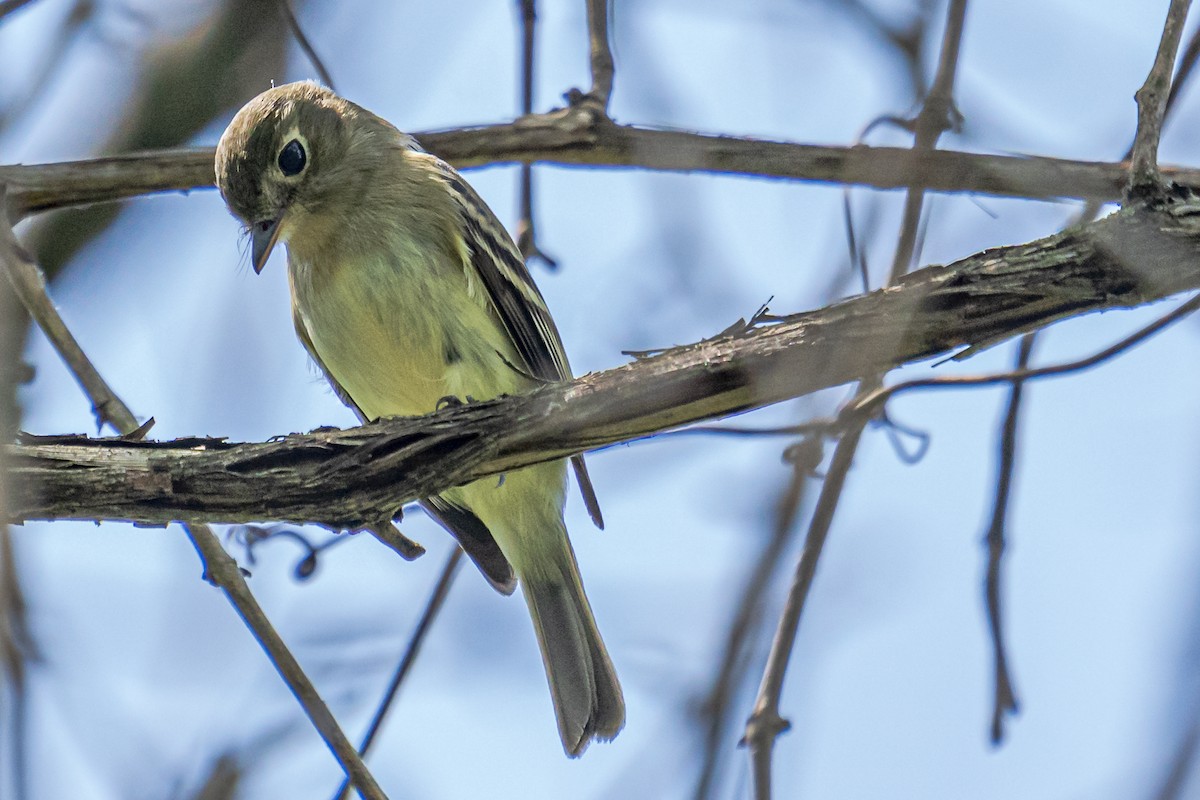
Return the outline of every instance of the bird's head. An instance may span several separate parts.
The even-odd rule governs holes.
[[[237,113],[217,145],[215,168],[217,185],[230,211],[246,225],[252,239],[252,267],[259,273],[278,240],[286,241],[300,218],[317,216],[330,205],[330,199],[345,198],[352,204],[357,175],[367,171],[347,163],[352,152],[351,131],[363,116],[377,118],[313,82],[297,82],[273,88],[255,97]]]

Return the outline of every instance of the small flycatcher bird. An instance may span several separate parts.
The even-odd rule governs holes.
[[[513,241],[487,205],[451,166],[422,150],[414,140],[379,117],[310,81],[271,88],[242,107],[222,136],[216,152],[216,181],[226,204],[250,231],[252,267],[260,273],[276,243],[286,243],[294,325],[299,338],[341,399],[365,422],[388,416],[431,414],[445,398],[484,400],[527,390],[543,382],[571,379],[571,372],[556,326]],[[564,750],[578,757],[593,738],[612,739],[626,719],[622,692],[587,599],[562,516],[567,482],[565,460],[528,467],[456,488],[422,502],[426,510],[451,532],[496,590],[510,595],[520,581],[540,645]],[[603,523],[582,457],[571,459],[588,511],[599,528]]]

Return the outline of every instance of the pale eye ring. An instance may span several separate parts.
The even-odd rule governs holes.
[[[290,177],[296,176],[305,168],[307,159],[304,148],[298,139],[293,139],[284,146],[278,155],[278,166],[284,175]]]

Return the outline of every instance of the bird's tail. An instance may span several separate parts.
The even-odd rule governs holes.
[[[520,580],[536,631],[550,688],[564,751],[573,758],[581,755],[592,739],[609,740],[616,736],[625,723],[625,707],[621,688],[611,661],[602,640],[584,591],[573,552],[564,530],[560,540],[565,546],[558,549],[559,555],[554,566],[521,576]]]

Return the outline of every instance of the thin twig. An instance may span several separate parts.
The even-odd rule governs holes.
[[[4,698],[5,717],[0,722],[0,738],[9,744],[0,755],[0,782],[5,774],[10,775],[13,795],[18,800],[29,800],[29,699],[27,666],[39,658],[30,626],[11,530],[0,521],[0,697]],[[0,283],[0,440],[9,441],[19,427],[19,410],[16,395],[21,364],[20,322],[23,318],[14,292],[5,283]],[[11,476],[6,468],[5,454],[0,451],[0,520],[4,519]],[[0,185],[0,203],[3,190]]]
[[[140,426],[126,406],[106,382],[86,356],[47,295],[45,276],[29,254],[19,245],[10,226],[0,217],[0,263],[18,298],[64,360],[86,396],[92,400],[98,429],[107,424],[120,433],[136,430]],[[4,189],[0,186],[0,203],[3,203]]]
[[[823,548],[863,431],[871,418],[863,416],[848,425],[837,445],[811,520],[792,586],[779,622],[753,711],[747,723],[745,740],[749,745],[753,785],[757,800],[769,800],[772,791],[771,769],[774,741],[789,725],[779,714],[782,686],[797,634],[800,620]],[[954,104],[953,91],[968,0],[950,0],[935,79],[914,122],[914,152],[933,152],[942,132],[957,124],[958,114]],[[902,224],[887,285],[894,285],[909,271],[922,236],[921,214],[925,191],[923,184],[912,184],[907,190]],[[856,392],[856,398],[872,394],[882,383],[882,374],[876,373],[862,380]]]
[[[519,201],[520,205],[519,218],[516,228],[518,246],[526,262],[537,259],[552,269],[557,268],[557,262],[540,249],[537,242],[533,209],[532,163],[522,162],[520,170]],[[522,115],[527,116],[532,115],[534,86],[535,54],[536,0],[519,0],[521,9],[522,35]]]
[[[913,151],[928,152],[934,150],[941,135],[959,124],[959,115],[954,102],[953,93],[965,20],[967,0],[951,0],[947,15],[947,19],[937,71],[919,112],[913,123],[914,142]],[[918,182],[907,189],[899,240],[896,248],[890,273],[889,284],[894,283],[911,268],[915,256],[920,227],[921,212],[927,190],[924,184]]]
[[[606,0],[587,0],[587,19],[590,49],[591,88],[587,96],[597,104],[607,118],[613,86],[615,67],[609,38],[608,23],[609,6]]]
[[[279,0],[280,10],[287,24],[298,44],[316,71],[322,83],[331,89],[335,89],[334,81],[321,58],[317,55],[311,43],[305,34],[292,7],[290,0]]]
[[[368,727],[359,750],[360,755],[365,758],[373,744],[385,718],[398,693],[399,689],[409,673],[420,651],[425,639],[446,599],[461,561],[462,549],[456,546],[450,554],[406,647],[390,683]],[[339,800],[345,800],[349,790],[348,782],[344,781],[335,796]]]
[[[1103,363],[1157,333],[1200,308],[1200,293],[1163,316],[1110,346],[1083,359],[1046,367],[1021,369],[1005,372],[974,376],[958,376],[912,380],[877,390],[854,400],[841,412],[847,416],[871,418],[889,400],[896,395],[914,390],[933,388],[986,387],[1067,374],[1084,370]]]
[[[771,765],[774,740],[791,725],[779,715],[779,706],[783,682],[794,647],[801,614],[815,575],[815,571],[866,422],[864,418],[847,429],[835,448],[831,463],[822,486],[795,573],[771,647],[753,711],[746,725],[745,742],[750,751],[755,800],[769,800],[771,796]],[[782,518],[780,524],[791,521]]]
[[[1006,521],[1015,469],[1019,414],[1023,397],[1024,380],[1016,379],[1011,382],[1008,404],[1003,423],[999,447],[997,478],[992,514],[986,536],[988,560],[984,587],[990,636],[993,648],[994,684],[991,736],[992,744],[998,744],[1004,736],[1004,716],[1018,711],[1018,703],[1008,663],[1002,623],[1001,584],[1001,570],[1006,541]],[[1017,356],[1015,369],[1019,371],[1027,369],[1037,334],[1031,333],[1022,337]]]
[[[1138,120],[1130,167],[1130,193],[1151,192],[1160,190],[1162,180],[1157,163],[1157,154],[1175,60],[1191,0],[1171,0],[1156,57],[1144,84],[1135,94],[1138,110]]]
[[[924,44],[933,16],[931,7],[926,5],[903,34],[889,26],[883,19],[859,0],[849,0],[844,4],[845,10],[856,13],[883,34],[884,38],[896,47],[905,61],[911,78],[914,96],[925,96],[929,107],[930,92],[924,89],[923,64]],[[870,291],[870,276],[865,247],[860,247],[854,225],[851,200],[853,185],[845,185],[843,192],[843,215],[847,236],[847,241],[852,268],[856,268],[861,278],[863,292]],[[917,120],[907,120],[886,113],[868,122],[856,138],[854,145],[865,145],[867,137],[878,127],[890,125],[911,131],[916,130]],[[901,247],[909,247],[907,261],[911,263],[915,249],[904,244],[903,232],[894,257],[894,262],[901,258]],[[906,205],[901,231],[917,228],[917,219],[908,219],[910,212]],[[914,143],[913,151],[933,153],[934,148],[917,148]],[[939,78],[944,82],[944,70],[939,70]],[[921,203],[914,206],[919,211]],[[908,194],[914,190],[910,185]]]
[[[1173,112],[1176,108],[1178,99],[1195,74],[1194,69],[1200,57],[1200,28],[1196,28],[1191,36],[1179,61],[1179,66],[1170,88],[1163,114],[1163,127],[1171,118]],[[1078,224],[1095,219],[1104,203],[1101,199],[1094,198],[1087,201],[1072,224]],[[1123,157],[1122,162],[1129,162],[1132,158],[1135,143],[1131,141]],[[1167,171],[1166,177],[1173,180],[1173,176]]]
[[[391,520],[382,520],[378,523],[368,528],[368,532],[379,542],[395,552],[406,561],[412,561],[424,555],[426,551],[423,545],[409,538],[393,524]]]
[[[700,770],[694,794],[695,800],[708,800],[714,791],[720,759],[723,753],[722,742],[735,692],[750,664],[748,645],[761,623],[763,598],[776,570],[781,567],[783,550],[792,537],[807,477],[815,474],[822,456],[824,438],[839,435],[843,428],[833,418],[770,428],[750,428],[720,425],[711,426],[697,425],[661,434],[665,436],[691,435],[699,433],[741,436],[784,435],[805,437],[785,452],[794,467],[792,476],[780,499],[775,516],[776,523],[741,593],[738,609],[731,620],[720,665],[702,709],[707,722]],[[851,270],[860,276],[862,293],[870,292],[870,280],[865,248],[860,248],[851,203],[853,186],[845,186],[843,193],[843,213]],[[835,274],[834,282],[822,296],[835,297],[844,293],[839,286],[844,276]],[[877,120],[868,124],[854,144],[861,145],[872,127],[882,122]]]
[[[372,800],[383,800],[385,795],[366,768],[327,707],[254,598],[236,562],[222,547],[217,536],[208,525],[185,525],[184,529],[204,563],[204,578],[222,590],[261,646],[345,771],[363,796]],[[0,262],[17,291],[19,298],[66,362],[99,414],[122,434],[131,434],[140,429],[132,412],[109,388],[84,354],[49,299],[37,266],[17,242],[10,227],[0,219]]]
[[[1163,116],[1163,127],[1170,120],[1184,89],[1188,86],[1195,73],[1195,67],[1200,57],[1200,28],[1197,28],[1190,37],[1181,58],[1167,98]],[[1091,198],[1086,201],[1071,224],[1077,225],[1095,220],[1106,201],[1098,198]],[[1134,142],[1131,141],[1122,159],[1123,163],[1129,162],[1133,155]],[[1179,183],[1169,170],[1165,170],[1165,177],[1175,183]]]
[[[26,682],[13,680],[11,685],[12,701],[7,704],[10,717],[12,773],[13,777],[13,792],[16,800],[27,800],[31,797],[30,778],[30,695]]]
[[[791,475],[777,507],[772,533],[749,574],[732,622],[729,627],[720,667],[703,708],[707,721],[701,770],[694,796],[698,800],[706,800],[713,794],[717,768],[728,723],[730,707],[739,676],[748,664],[748,646],[762,622],[764,599],[776,572],[783,563],[783,553],[794,532],[794,521],[802,505],[809,479],[816,471],[823,452],[821,436],[808,439],[793,451]]]
[[[252,633],[323,739],[361,795],[369,800],[387,800],[385,795],[339,726],[335,718],[250,591],[240,567],[221,545],[219,539],[208,525],[185,525],[185,529],[203,564],[203,578],[221,590]]]
[[[536,0],[519,0],[521,14],[522,44],[522,110],[523,117],[532,114],[535,58]]]

